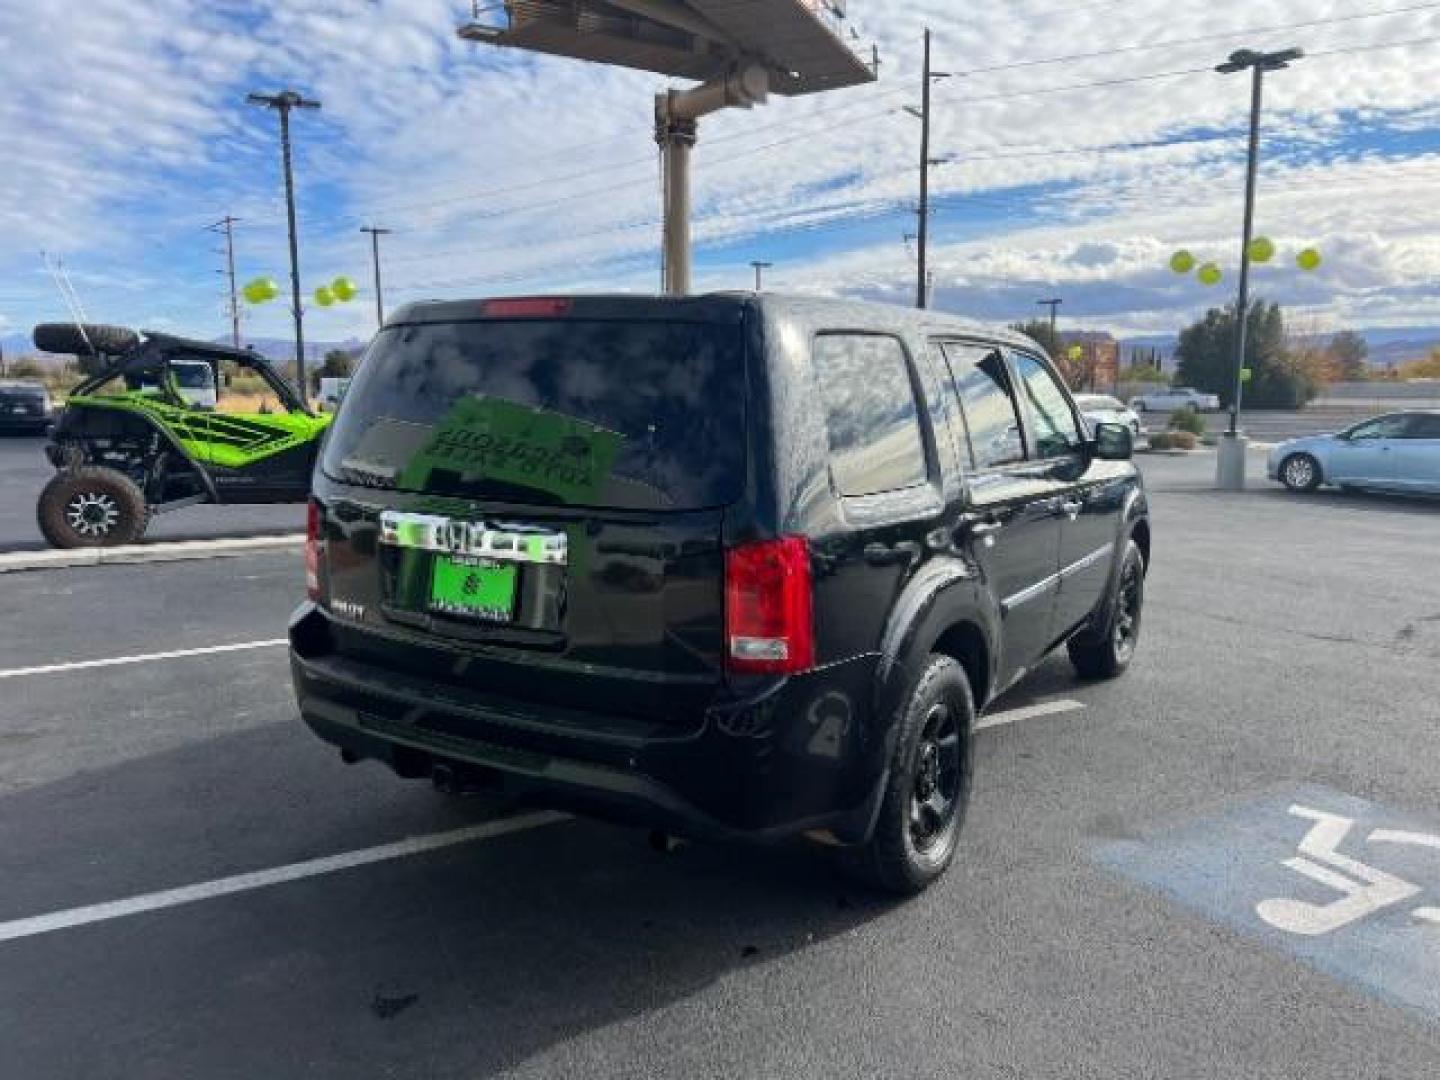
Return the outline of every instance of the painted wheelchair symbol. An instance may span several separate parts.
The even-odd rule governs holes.
[[[1315,822],[1299,845],[1299,856],[1283,860],[1282,865],[1343,894],[1328,904],[1318,904],[1285,898],[1267,899],[1257,904],[1256,913],[1268,924],[1282,931],[1305,936],[1320,936],[1334,932],[1382,910],[1412,899],[1422,891],[1421,887],[1342,854],[1338,850],[1356,823],[1352,819],[1299,805],[1290,806],[1289,814]],[[1440,836],[1379,828],[1368,835],[1367,843],[1416,846],[1440,851]],[[1411,913],[1416,919],[1440,925],[1440,907],[1421,906]]]

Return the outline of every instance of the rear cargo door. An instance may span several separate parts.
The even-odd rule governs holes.
[[[526,318],[398,326],[379,335],[346,399],[323,459],[323,471],[354,497],[331,511],[350,518],[354,542],[332,543],[330,579],[333,596],[418,644],[409,662],[424,665],[427,645],[437,657],[432,676],[493,695],[663,719],[709,698],[720,678],[723,640],[723,514],[746,485],[744,346],[740,326],[630,319]],[[457,649],[470,657],[463,665],[452,662]]]

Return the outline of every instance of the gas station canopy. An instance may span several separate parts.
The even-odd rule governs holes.
[[[721,78],[741,62],[762,64],[769,71],[771,92],[796,96],[873,82],[875,74],[833,27],[844,17],[842,0],[505,0],[506,26],[488,26],[477,22],[463,28],[459,35],[469,40],[575,58],[704,82]]]

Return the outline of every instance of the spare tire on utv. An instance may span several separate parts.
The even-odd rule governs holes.
[[[140,337],[134,330],[124,327],[100,324],[46,323],[37,325],[32,333],[35,347],[45,352],[86,356],[95,355],[121,355],[139,346]]]
[[[115,470],[96,466],[86,466],[58,472],[42,490],[37,507],[37,519],[40,530],[50,544],[58,548],[104,547],[133,543],[143,535],[148,525],[150,513],[144,494],[130,478]]]

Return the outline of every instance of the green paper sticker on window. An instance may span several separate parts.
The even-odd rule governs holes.
[[[402,488],[425,490],[436,472],[450,473],[461,482],[490,481],[545,492],[567,503],[593,502],[610,473],[623,440],[621,435],[571,417],[494,398],[473,396],[460,399],[435,429],[427,444],[411,459],[398,480]]]

